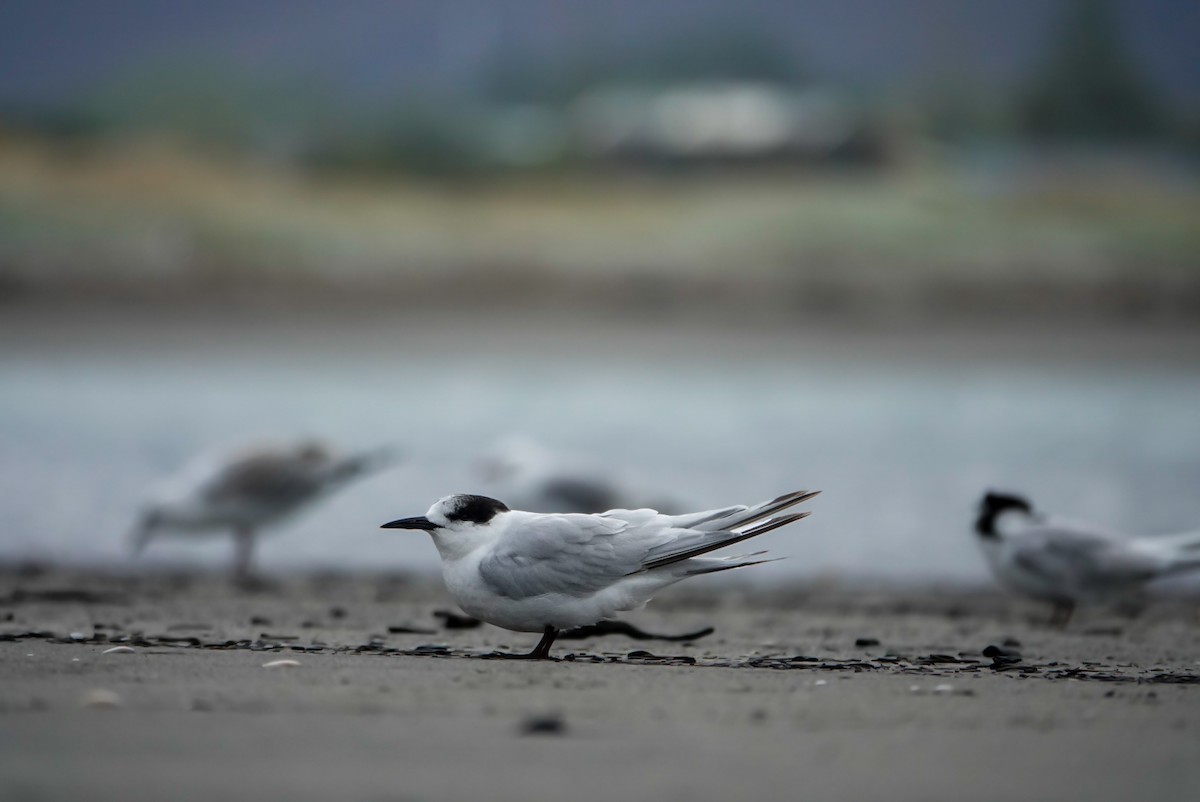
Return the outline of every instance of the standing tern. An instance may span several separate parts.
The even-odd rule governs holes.
[[[202,455],[157,489],[145,505],[132,537],[133,552],[138,555],[158,534],[203,534],[230,529],[235,539],[234,576],[240,580],[249,580],[255,537],[260,530],[283,522],[319,499],[350,482],[393,461],[392,451],[380,450],[341,455],[328,445],[316,440],[304,439],[295,441],[258,444],[240,447],[232,452]]]
[[[1020,496],[989,492],[983,498],[975,525],[980,545],[994,575],[1004,585],[1027,596],[1055,605],[1050,623],[1065,627],[1078,603],[1117,599],[1134,593],[1153,580],[1200,568],[1200,532],[1165,536],[1124,537],[1088,524],[1051,517],[1035,512],[1030,502]]]
[[[548,659],[550,647],[560,631],[595,624],[619,612],[640,608],[660,589],[688,577],[760,564],[760,553],[719,558],[705,557],[707,553],[765,533],[807,517],[808,512],[776,515],[818,494],[800,490],[751,507],[741,506],[669,516],[650,509],[612,510],[598,514],[544,514],[511,510],[499,500],[477,495],[451,495],[436,502],[424,516],[404,518],[385,523],[383,528],[429,531],[442,559],[444,580],[450,594],[467,614],[503,628],[521,632],[542,632],[542,639],[528,655],[497,654],[493,656],[526,659]]]
[[[649,496],[610,471],[573,456],[556,452],[526,436],[510,435],[497,442],[478,459],[476,469],[481,480],[490,484],[498,495],[502,495],[513,505],[527,511],[543,513],[598,513],[618,507],[653,507],[661,511],[673,512],[677,505],[669,499]]]

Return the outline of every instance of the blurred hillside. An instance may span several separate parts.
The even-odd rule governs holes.
[[[323,4],[141,3],[6,4],[0,15],[0,286],[4,298],[277,299],[344,297],[348,302],[573,303],[599,309],[713,309],[745,301],[759,314],[910,316],[979,314],[1193,320],[1200,305],[1200,83],[1192,50],[1200,16],[1177,4],[1065,0],[1055,3],[679,3],[560,6],[541,2],[350,4],[333,16]]]

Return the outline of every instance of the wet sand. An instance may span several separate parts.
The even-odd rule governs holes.
[[[480,655],[496,648],[529,649],[537,638],[491,628],[447,629],[433,611],[453,608],[436,582],[427,578],[328,575],[277,579],[252,592],[234,588],[219,577],[7,571],[0,578],[0,796],[6,799],[211,799],[218,796],[266,799],[720,799],[725,798],[888,799],[1191,799],[1200,778],[1200,613],[1194,603],[1160,602],[1135,619],[1088,609],[1063,632],[1038,622],[1045,611],[985,590],[865,590],[821,583],[769,588],[714,583],[667,592],[628,621],[663,634],[714,626],[715,633],[690,643],[640,641],[619,635],[558,643],[550,663],[486,660]],[[263,668],[282,659],[299,665]]]

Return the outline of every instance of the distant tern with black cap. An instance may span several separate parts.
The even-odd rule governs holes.
[[[718,558],[703,555],[800,520],[810,513],[778,514],[817,495],[816,491],[797,491],[751,507],[740,506],[669,516],[650,509],[612,510],[597,514],[544,514],[512,510],[499,500],[477,495],[451,495],[437,501],[424,516],[403,518],[384,524],[383,528],[429,531],[442,558],[444,582],[453,598],[468,615],[512,631],[542,633],[541,640],[529,654],[492,656],[527,659],[548,659],[550,647],[560,631],[594,624],[617,613],[642,607],[657,591],[689,577],[761,564],[761,553]]]
[[[975,525],[979,543],[994,575],[1003,585],[1032,598],[1054,604],[1051,624],[1066,626],[1078,603],[1118,600],[1140,591],[1149,582],[1200,568],[1200,532],[1177,535],[1127,537],[1089,524],[1048,516],[1035,511],[1028,499],[1012,494],[989,492],[982,499]]]

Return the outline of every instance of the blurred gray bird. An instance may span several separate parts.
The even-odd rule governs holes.
[[[1035,512],[1031,504],[1020,496],[989,492],[982,499],[975,527],[980,546],[995,577],[1006,587],[1033,598],[1055,605],[1050,623],[1065,627],[1078,603],[1118,600],[1137,594],[1148,582],[1200,568],[1200,531],[1178,535],[1127,537],[1087,524],[1051,517]]]
[[[202,535],[229,529],[235,538],[234,576],[240,580],[249,580],[255,539],[262,529],[281,524],[319,499],[361,477],[394,463],[395,453],[388,448],[342,455],[329,445],[311,438],[294,441],[249,444],[230,451],[218,451],[200,456],[153,491],[130,540],[135,554],[140,554],[153,538],[163,534]]]
[[[545,659],[559,631],[592,625],[619,612],[640,608],[659,590],[689,577],[765,563],[754,554],[717,558],[701,556],[802,519],[810,513],[778,514],[815,496],[816,492],[798,491],[751,507],[741,506],[669,516],[650,509],[611,510],[601,514],[543,514],[512,510],[496,499],[474,495],[452,495],[437,501],[424,516],[399,519],[383,524],[383,528],[429,531],[442,559],[444,581],[452,597],[468,615],[513,631],[543,633],[534,651],[523,655],[494,654],[498,657]]]
[[[497,442],[477,462],[479,478],[496,488],[495,493],[508,499],[515,507],[532,512],[551,513],[598,513],[617,508],[649,507],[666,512],[674,511],[677,505],[668,499],[654,498],[624,485],[612,475],[580,460],[557,453],[526,436],[510,435]]]

